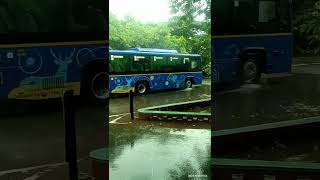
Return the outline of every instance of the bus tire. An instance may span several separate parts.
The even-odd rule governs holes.
[[[187,89],[188,88],[192,88],[193,83],[191,79],[189,78],[187,78],[185,82],[185,88]]]
[[[90,68],[84,71],[83,74],[84,77],[81,83],[81,95],[91,104],[106,104],[108,101],[109,96],[108,83],[108,74],[105,70],[104,68],[98,68],[98,66],[93,66],[97,68]]]
[[[259,83],[261,76],[261,71],[259,65],[257,61],[251,58],[248,58],[242,62],[241,69],[241,80],[242,84],[248,83],[249,84]]]
[[[148,91],[149,87],[147,82],[145,81],[140,81],[138,82],[137,82],[135,86],[135,90],[136,94],[141,95],[146,94]]]

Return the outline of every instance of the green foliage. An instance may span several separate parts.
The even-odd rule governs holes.
[[[206,77],[211,77],[211,71],[212,73],[211,66],[211,62],[209,62],[209,63],[204,65],[203,68],[203,75]]]
[[[210,0],[171,0],[170,2],[171,12],[173,16],[168,23],[142,23],[136,20],[131,17],[127,17],[123,20],[119,20],[113,15],[109,13],[109,44],[112,49],[126,49],[134,47],[157,48],[170,49],[174,49],[182,53],[187,53],[200,54],[203,59],[203,65],[206,66],[211,60],[211,40],[210,29],[211,25],[210,4]]]
[[[298,6],[297,5],[295,9],[296,11],[294,19],[294,23],[295,43],[295,47],[297,51],[297,53],[307,55],[307,54],[312,55],[320,55],[320,1],[314,2],[316,1],[312,0],[313,4],[310,6],[311,1],[306,1],[309,3],[307,4],[302,4],[302,8]]]
[[[131,17],[127,17],[123,20],[119,20],[113,15],[109,13],[109,34],[110,46],[114,49],[126,49],[134,47],[154,48],[173,49],[177,50],[182,53],[187,53],[186,48],[186,40],[182,37],[178,37],[171,34],[170,29],[166,23],[142,23],[136,20]]]
[[[201,55],[203,59],[203,63],[204,67],[211,62],[211,34],[210,36],[211,30],[211,17],[210,10],[211,0],[170,0],[170,5],[173,16],[170,21],[171,32],[175,35],[181,37],[185,38],[187,42],[186,50],[190,53],[196,53]],[[205,73],[205,75],[209,75],[209,73]]]

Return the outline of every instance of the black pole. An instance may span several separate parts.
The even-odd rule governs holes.
[[[130,90],[129,95],[130,106],[130,110],[131,120],[134,120],[134,112],[133,97],[133,92],[134,91]]]
[[[69,179],[72,180],[78,180],[78,172],[77,159],[76,138],[75,116],[75,105],[74,101],[73,90],[65,90],[63,94],[63,108],[65,127],[65,150],[66,162],[68,163],[69,173]]]

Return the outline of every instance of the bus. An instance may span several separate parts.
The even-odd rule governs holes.
[[[212,83],[217,86],[223,84],[228,84],[233,82],[248,83],[258,83],[262,73],[268,74],[275,73],[290,73],[291,69],[293,52],[292,17],[292,4],[291,0],[214,0],[212,4],[213,29],[212,30],[213,35],[212,40]]]
[[[137,94],[144,94],[148,92],[173,89],[190,88],[194,85],[201,85],[203,76],[201,68],[201,59],[200,55],[194,54],[180,54],[175,50],[140,48],[133,48],[126,50],[109,50],[109,85],[110,93],[127,93],[131,90]]]
[[[107,45],[108,24],[106,19],[107,15],[107,2],[102,0],[80,0],[76,1],[68,0],[44,1],[32,0],[28,1],[22,0],[1,0],[0,6],[0,100],[16,99],[27,100],[35,100],[55,98],[61,97],[63,90],[72,89],[75,95],[79,95],[91,101],[104,101],[108,98],[107,83],[108,79],[107,70],[107,57],[108,52]]]

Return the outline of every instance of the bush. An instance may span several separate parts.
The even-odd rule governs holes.
[[[320,55],[320,1],[317,1],[314,5],[314,6],[306,10],[302,13],[296,17],[294,24],[295,42],[295,47],[298,52],[303,54],[307,54]]]
[[[208,64],[204,66],[202,70],[203,72],[204,77],[211,77],[211,62],[208,63]]]

